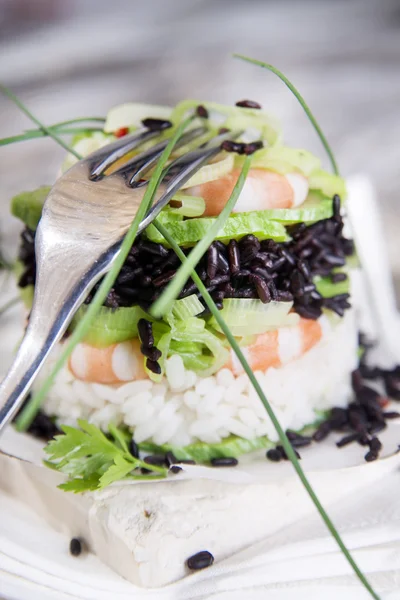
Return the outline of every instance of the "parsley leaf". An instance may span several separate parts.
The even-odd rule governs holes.
[[[59,471],[68,476],[68,480],[59,486],[63,490],[77,493],[101,489],[116,481],[127,478],[134,479],[144,479],[142,475],[136,470],[142,467],[151,473],[146,477],[165,477],[167,472],[165,468],[147,464],[130,453],[124,433],[113,424],[108,425],[112,440],[106,436],[98,427],[83,420],[78,421],[79,428],[64,425],[60,428],[64,433],[57,436],[44,448],[50,459],[43,462],[48,467]]]

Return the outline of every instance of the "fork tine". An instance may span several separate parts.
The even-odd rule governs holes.
[[[129,136],[125,136],[113,143],[102,148],[90,157],[91,163],[89,177],[90,180],[94,181],[98,179],[103,175],[105,170],[122,157],[145,142],[161,134],[161,131],[146,130],[142,130]]]
[[[143,231],[157,216],[181,186],[189,180],[192,175],[221,150],[221,143],[227,139],[235,139],[243,133],[241,130],[234,132],[229,132],[218,136],[206,144],[178,158],[169,165],[164,171],[162,182],[166,184],[162,195],[149,211],[139,226],[139,232]],[[169,180],[168,176],[172,171],[172,176]]]
[[[126,178],[128,185],[132,186],[143,174],[155,164],[168,144],[170,140],[166,139],[153,146],[139,155],[134,157],[113,173],[124,176]],[[198,127],[183,134],[176,144],[176,148],[180,147],[200,136],[208,130],[204,127]]]

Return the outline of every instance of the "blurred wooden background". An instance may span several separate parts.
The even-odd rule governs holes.
[[[265,71],[232,59],[231,52],[240,52],[275,64],[293,80],[309,103],[332,144],[344,175],[363,171],[369,174],[378,190],[396,284],[400,281],[400,258],[398,250],[398,237],[400,230],[400,3],[396,0],[159,0],[135,0],[0,0],[0,81],[10,86],[42,120],[48,123],[84,115],[102,115],[114,104],[130,100],[173,104],[186,96],[230,103],[243,98],[255,99],[281,118],[289,141],[320,153],[318,140],[297,103],[281,82]],[[0,190],[1,230],[3,241],[11,246],[16,223],[6,215],[9,198],[20,189],[30,189],[53,180],[63,153],[52,141],[35,141],[0,148]],[[30,127],[29,121],[5,97],[0,97],[0,138]]]

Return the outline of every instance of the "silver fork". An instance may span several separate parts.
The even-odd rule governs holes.
[[[144,187],[140,177],[155,164],[168,142],[164,140],[133,158],[110,175],[105,175],[105,171],[132,150],[161,133],[146,130],[119,140],[99,150],[77,163],[56,181],[45,202],[42,216],[36,234],[35,248],[37,267],[34,301],[25,335],[11,367],[0,387],[0,431],[17,411],[50,351],[63,335],[74,314],[94,285],[110,268],[120,249],[124,236],[135,216],[143,196]],[[152,207],[139,227],[139,233],[152,222],[181,186],[208,161],[219,152],[222,140],[239,137],[240,132],[231,132],[219,136],[176,159],[165,170]],[[181,146],[203,134],[206,129],[202,127],[187,131],[180,138],[176,146]]]

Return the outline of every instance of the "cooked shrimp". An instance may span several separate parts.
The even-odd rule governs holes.
[[[320,341],[329,324],[325,317],[322,317],[317,321],[300,318],[297,325],[289,327],[283,327],[258,335],[254,343],[241,349],[253,371],[259,370],[264,371],[272,367],[278,368],[298,358],[304,354]],[[233,350],[231,350],[229,361],[225,366],[228,368],[236,375],[243,373],[243,368]]]
[[[144,369],[144,358],[140,350],[140,343],[138,339],[131,340],[101,348],[96,347],[83,343],[78,344],[74,349],[69,360],[69,368],[76,378],[83,381],[110,384],[120,383],[134,380],[145,379],[147,375]]]
[[[240,195],[232,212],[236,213],[257,210],[288,208],[299,206],[304,202],[308,194],[308,180],[299,173],[291,173],[284,175],[268,170],[255,168],[250,170]],[[240,172],[238,168],[218,179],[189,188],[185,192],[195,196],[200,196],[204,198],[206,205],[204,216],[215,216],[219,214],[228,200],[238,179]]]
[[[136,339],[112,345],[105,348],[99,348],[83,343],[76,345],[69,362],[69,368],[77,379],[88,382],[93,382],[107,384],[117,384],[129,381],[145,379],[147,375],[144,369],[144,358],[140,350],[140,341]],[[253,343],[242,348],[244,354],[252,369],[265,371],[271,367],[279,367],[302,356],[320,340],[327,327],[328,322],[324,316],[317,321],[309,320],[301,318],[295,326],[283,327],[258,335]],[[236,376],[244,371],[232,349],[229,360],[226,365]]]

